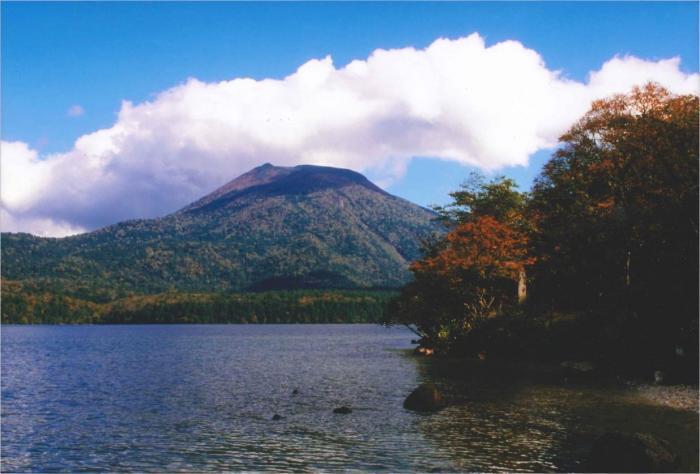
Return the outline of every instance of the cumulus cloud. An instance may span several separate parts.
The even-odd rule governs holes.
[[[87,229],[54,219],[55,218],[48,218],[16,215],[9,212],[3,207],[0,211],[0,225],[3,231],[9,231],[24,232],[44,237],[60,237],[84,233]]]
[[[81,116],[85,114],[85,110],[84,109],[81,105],[77,104],[73,105],[67,110],[66,115],[69,117],[77,117]]]
[[[683,73],[679,57],[654,62],[632,57],[614,57],[593,72],[585,83],[569,80],[558,71],[548,69],[539,53],[513,40],[488,46],[477,33],[461,39],[438,39],[425,49],[376,50],[368,57],[337,68],[330,57],[310,60],[282,80],[241,78],[208,84],[193,78],[157,95],[153,100],[138,104],[123,102],[114,126],[79,137],[71,151],[41,157],[23,143],[2,143],[2,203],[8,217],[2,227],[6,230],[32,230],[46,219],[56,224],[45,228],[67,232],[98,227],[128,218],[152,217],[171,212],[255,166],[268,161],[278,165],[319,164],[372,172],[384,183],[401,176],[412,156],[434,157],[490,170],[528,163],[528,157],[539,150],[555,146],[558,136],[586,111],[594,99],[629,90],[632,85],[655,81],[677,93],[699,93],[700,75]]]

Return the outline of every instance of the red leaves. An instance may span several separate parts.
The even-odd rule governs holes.
[[[528,256],[527,251],[528,237],[523,233],[489,215],[484,215],[457,226],[446,237],[447,246],[435,256],[415,262],[411,267],[414,272],[435,272],[443,276],[459,281],[459,273],[463,271],[476,272],[482,278],[506,278],[516,280],[519,272],[523,267],[534,262],[534,258]]]

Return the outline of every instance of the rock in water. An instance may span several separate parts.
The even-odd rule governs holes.
[[[410,410],[424,412],[432,412],[437,411],[445,407],[446,405],[445,401],[435,385],[431,383],[424,383],[418,387],[408,396],[404,402],[403,407]]]
[[[416,355],[432,356],[434,353],[434,349],[420,346],[415,348],[413,354]]]
[[[654,383],[658,385],[663,384],[665,380],[665,374],[664,372],[660,370],[656,370],[654,373]]]
[[[581,374],[594,372],[595,368],[594,365],[588,361],[564,361],[559,365],[573,373],[577,373]]]
[[[668,472],[678,468],[679,458],[672,450],[668,442],[645,433],[631,433],[609,432],[604,434],[594,442],[589,459],[589,468],[595,472]]]
[[[352,413],[352,409],[350,407],[346,406],[340,406],[342,407],[335,408],[333,411],[333,413],[338,414],[348,414]]]

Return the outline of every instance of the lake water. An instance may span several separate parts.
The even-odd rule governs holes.
[[[499,373],[475,365],[450,367],[408,355],[412,333],[400,328],[388,329],[372,325],[158,325],[146,326],[2,326],[2,471],[142,471],[252,470],[299,471],[353,469],[375,471],[560,471],[577,470],[593,437],[606,429],[642,430],[661,435],[679,447],[689,469],[697,469],[697,414],[648,405],[621,388],[554,382],[517,372]],[[403,399],[419,382],[435,381],[452,398],[452,406],[434,415],[420,415],[402,409]],[[332,414],[333,408],[344,405],[354,408],[350,415]],[[274,413],[285,417],[273,422]]]

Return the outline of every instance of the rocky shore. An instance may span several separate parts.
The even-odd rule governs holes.
[[[699,392],[697,386],[683,385],[659,385],[638,384],[632,385],[632,389],[642,397],[654,403],[674,408],[699,412]]]

